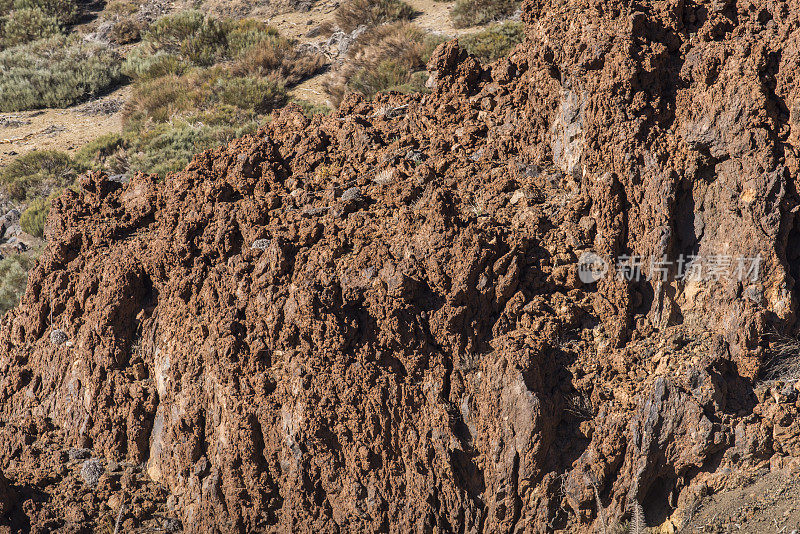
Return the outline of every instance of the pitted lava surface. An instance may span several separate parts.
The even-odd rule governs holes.
[[[27,521],[34,530],[93,531],[125,501],[123,530],[163,516],[189,532],[603,532],[642,509],[648,526],[687,525],[699,499],[731,485],[731,472],[796,469],[800,451],[799,401],[794,382],[761,380],[773,359],[772,338],[795,335],[800,251],[797,144],[800,133],[800,1],[692,0],[527,0],[523,12],[528,38],[510,57],[485,68],[450,41],[431,58],[430,94],[348,98],[333,116],[309,119],[290,105],[259,133],[197,156],[186,169],[161,181],[139,174],[124,185],[94,173],[54,202],[47,228],[48,248],[32,273],[21,305],[5,317],[0,328],[0,428],[15,445],[0,449],[0,511],[12,530]],[[579,257],[589,250],[605,258],[762,257],[757,278],[647,280],[610,276],[586,285],[578,276]],[[108,473],[93,492],[68,468],[37,476],[69,448],[85,448],[108,465],[141,466],[123,485]],[[87,512],[66,517],[56,507],[88,499]]]

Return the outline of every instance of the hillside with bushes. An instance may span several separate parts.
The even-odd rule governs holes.
[[[414,21],[425,13],[400,0],[346,0],[332,7],[321,2],[304,8],[280,7],[268,16],[256,7],[213,4],[192,8],[157,0],[112,0],[102,5],[73,0],[3,0],[0,19],[0,149],[0,207],[21,211],[21,223],[0,239],[17,239],[20,231],[33,248],[25,252],[34,258],[41,246],[50,202],[89,169],[127,178],[141,172],[163,176],[182,169],[195,154],[255,131],[269,121],[272,113],[291,102],[300,105],[309,116],[328,113],[349,93],[371,96],[384,91],[426,92],[424,67],[435,47],[450,37],[446,32],[416,25]],[[463,41],[468,50],[487,63],[506,54],[523,39],[522,23],[512,20],[482,27],[480,23],[513,17],[519,5],[513,2],[498,6],[478,0],[460,0],[450,5],[453,13],[446,22],[433,18],[434,27],[471,27]],[[270,21],[297,14],[319,22],[311,28],[278,30]],[[478,19],[461,20],[464,9],[482,13]],[[15,277],[9,281],[21,293],[25,278]]]

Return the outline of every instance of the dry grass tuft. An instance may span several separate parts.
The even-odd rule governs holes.
[[[345,0],[340,6],[335,14],[335,20],[340,29],[346,32],[351,32],[360,26],[366,26],[371,27],[386,23],[409,20],[415,16],[415,12],[413,8],[401,0]]]
[[[771,357],[765,364],[761,373],[762,381],[766,382],[781,381],[796,381],[800,380],[800,339],[793,337],[781,336],[775,335],[775,340],[770,345]]]
[[[454,23],[457,28],[462,28],[490,23],[510,17],[519,9],[521,2],[518,0],[457,0],[452,12],[452,16]]]
[[[424,68],[434,49],[442,42],[441,38],[431,35],[410,23],[396,23],[372,28],[361,35],[348,52],[349,60],[323,84],[334,105],[338,105],[346,94],[353,92],[368,96],[384,91],[391,90],[406,92],[423,90],[427,75]]]

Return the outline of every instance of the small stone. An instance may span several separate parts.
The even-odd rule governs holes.
[[[91,450],[84,448],[73,448],[68,451],[68,456],[70,460],[83,460],[87,459],[91,457]]]
[[[182,522],[178,519],[174,518],[163,518],[162,528],[168,533],[174,533],[183,532],[183,527]]]
[[[374,179],[375,183],[382,185],[388,184],[392,181],[394,174],[394,168],[387,168],[377,173]]]
[[[252,249],[262,250],[262,251],[267,249],[269,247],[270,241],[269,239],[257,239],[252,243],[251,248]]]
[[[101,477],[106,472],[100,460],[95,458],[84,461],[81,470],[81,476],[86,484],[91,487],[97,486]]]
[[[422,153],[418,151],[414,150],[410,150],[406,152],[405,158],[406,160],[411,161],[417,164],[421,163],[422,161]]]
[[[50,339],[51,345],[55,346],[59,346],[67,342],[68,338],[67,334],[62,330],[58,329],[54,329],[50,334]]]
[[[362,199],[362,195],[361,190],[357,187],[351,187],[345,191],[342,195],[341,200],[345,202],[355,201],[359,201]]]

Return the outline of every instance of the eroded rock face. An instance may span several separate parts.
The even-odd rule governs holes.
[[[109,459],[145,463],[148,475],[168,488],[185,527],[193,531],[545,531],[558,528],[587,531],[623,518],[641,504],[650,523],[659,523],[700,484],[714,489],[725,484],[721,469],[757,466],[798,455],[794,400],[753,390],[753,379],[766,361],[766,331],[794,332],[797,267],[795,120],[798,4],[640,2],[637,12],[613,2],[528,1],[524,10],[529,39],[508,58],[486,68],[449,42],[430,59],[432,94],[347,99],[335,116],[309,119],[291,105],[259,133],[197,156],[187,169],[160,182],[140,174],[124,184],[96,174],[55,202],[47,225],[48,248],[32,275],[22,305],[4,318],[0,332],[0,416],[9,422],[32,415],[54,421],[75,447],[88,447]],[[681,255],[763,258],[755,279],[663,280],[632,280],[610,275],[591,285],[580,282],[577,258],[588,250],[614,261],[622,255],[675,260]],[[49,342],[57,329],[70,343]]]
[[[0,518],[3,518],[10,513],[15,503],[15,495],[6,478],[0,472]]]

